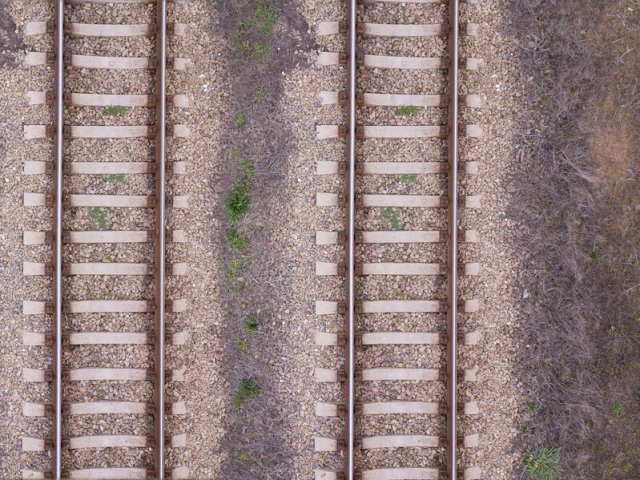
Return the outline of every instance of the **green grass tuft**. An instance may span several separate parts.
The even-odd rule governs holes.
[[[271,35],[272,32],[278,17],[277,11],[271,1],[259,1],[253,11],[253,16],[257,25],[264,35]]]
[[[235,123],[238,128],[241,128],[246,122],[246,118],[244,113],[240,112],[239,112],[236,114]]]
[[[230,264],[229,268],[227,269],[225,273],[227,280],[232,281],[236,279],[238,273],[240,273],[248,264],[243,263],[240,259],[233,259]]]
[[[124,174],[110,174],[104,177],[104,181],[112,185],[126,184],[128,183],[125,178]]]
[[[416,114],[422,110],[422,107],[416,106],[404,106],[398,108],[394,110],[394,113],[398,116],[412,116],[410,117],[416,116]]]
[[[402,219],[400,214],[394,208],[390,207],[383,207],[381,210],[381,214],[387,226],[393,230],[402,230],[405,228],[402,224]]]
[[[549,448],[540,447],[534,452],[528,450],[525,456],[525,464],[526,470],[532,480],[554,480],[561,474],[563,470],[560,464],[560,448]]]
[[[238,251],[241,251],[245,246],[249,245],[249,240],[248,235],[240,234],[237,229],[232,227],[229,230],[226,236],[227,245],[233,248]]]
[[[248,351],[249,345],[248,341],[240,339],[238,339],[237,338],[236,343],[238,347],[241,351],[246,352]]]
[[[405,184],[420,183],[417,177],[417,174],[402,174],[399,179],[399,182]]]
[[[251,182],[255,176],[255,172],[253,163],[250,158],[244,157],[239,160],[238,168],[244,173],[248,182]]]
[[[257,63],[266,63],[272,51],[272,46],[266,41],[261,41],[253,43],[250,56],[253,61]]]
[[[240,407],[249,399],[259,394],[260,390],[257,384],[257,381],[253,378],[243,378],[238,386],[234,395],[234,404],[236,408]]]
[[[266,97],[268,95],[268,91],[266,87],[262,86],[260,86],[257,90],[256,92],[255,99],[257,103],[261,103]]]
[[[237,179],[234,183],[230,192],[225,201],[225,208],[230,224],[236,224],[240,223],[249,209],[250,204],[249,195],[251,188],[251,184],[241,179]]]
[[[618,419],[619,419],[623,418],[626,414],[625,405],[620,402],[616,402],[612,404],[611,408],[611,412],[614,417]]]
[[[111,106],[107,107],[102,110],[103,115],[108,116],[116,116],[120,117],[124,116],[125,113],[128,112],[129,108],[124,106]]]
[[[245,319],[244,324],[246,329],[249,334],[252,334],[258,331],[259,327],[259,324],[257,320],[254,315],[251,315]]]
[[[88,212],[90,217],[95,226],[100,230],[111,230],[111,224],[108,219],[108,215],[106,211],[101,209],[100,207],[89,207]]]

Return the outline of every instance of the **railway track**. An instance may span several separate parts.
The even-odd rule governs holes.
[[[167,319],[186,309],[186,300],[166,298],[166,276],[186,274],[187,264],[166,262],[167,243],[185,241],[183,230],[167,230],[169,209],[189,208],[186,196],[166,195],[168,176],[185,173],[185,162],[169,161],[166,149],[190,134],[187,125],[167,125],[167,108],[188,108],[187,95],[167,95],[167,69],[184,70],[190,61],[181,57],[167,61],[167,37],[186,35],[186,24],[168,24],[166,0],[148,1],[56,0],[54,20],[29,23],[25,34],[53,38],[52,53],[30,51],[25,60],[32,69],[54,68],[53,91],[32,91],[27,94],[30,106],[53,109],[53,125],[25,125],[25,138],[31,142],[54,142],[51,162],[28,160],[24,174],[49,176],[54,187],[48,192],[26,192],[24,206],[51,209],[53,231],[24,231],[27,256],[45,254],[46,262],[24,262],[24,275],[52,277],[52,298],[24,301],[24,312],[40,330],[23,334],[26,346],[44,348],[53,355],[51,367],[24,368],[24,380],[33,384],[34,398],[24,404],[25,416],[50,418],[42,437],[24,436],[22,442],[24,452],[50,452],[51,466],[46,466],[49,456],[33,454],[33,463],[23,471],[24,478],[187,478],[188,468],[170,464],[186,446],[186,433],[168,434],[165,417],[186,414],[185,402],[167,400],[166,386],[183,380],[185,368],[165,369],[166,343],[184,345],[186,333],[175,330]],[[104,54],[124,52],[124,56]]]
[[[458,264],[459,242],[477,242],[475,230],[459,230],[459,210],[480,208],[480,197],[459,195],[459,175],[478,173],[475,160],[459,161],[460,137],[481,138],[483,129],[477,125],[460,126],[460,108],[479,108],[479,95],[459,95],[459,69],[476,70],[483,60],[459,57],[460,35],[477,36],[479,24],[460,24],[459,0],[451,0],[444,6],[433,0],[366,0],[349,2],[346,22],[327,22],[319,24],[319,36],[347,35],[347,52],[321,52],[317,63],[328,70],[343,65],[347,72],[346,90],[320,92],[322,105],[343,105],[346,109],[346,125],[317,125],[318,140],[346,138],[346,162],[318,161],[317,174],[345,176],[346,194],[318,192],[316,206],[345,208],[345,231],[318,231],[315,238],[318,245],[344,245],[344,261],[317,262],[316,273],[321,276],[344,276],[344,301],[318,300],[316,314],[344,317],[344,329],[337,332],[318,331],[315,344],[344,353],[344,368],[316,368],[316,381],[331,384],[341,381],[345,388],[334,404],[321,399],[315,413],[329,422],[332,417],[344,417],[344,436],[316,436],[315,447],[323,463],[316,471],[316,480],[480,479],[481,469],[460,461],[460,449],[475,449],[480,441],[477,433],[462,434],[458,419],[479,414],[477,402],[459,402],[459,383],[475,381],[477,366],[458,367],[459,345],[477,345],[478,332],[457,330],[467,315],[479,310],[478,302],[472,298],[459,299],[458,275],[477,275],[478,263]],[[371,228],[377,211],[383,213],[382,229]],[[439,124],[417,124],[414,119],[443,119]],[[439,56],[420,56],[425,51],[444,52]],[[404,214],[410,219],[406,231],[400,221]],[[427,148],[404,148],[421,141]],[[389,107],[393,107],[398,118],[390,120]],[[424,18],[439,18],[438,23],[426,22]],[[393,184],[396,178],[404,179],[404,185]],[[343,460],[344,470],[334,467]],[[436,228],[423,229],[426,223]]]

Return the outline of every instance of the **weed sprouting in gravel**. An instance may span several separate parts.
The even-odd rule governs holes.
[[[277,10],[271,1],[259,1],[254,8],[253,13],[253,22],[255,22],[264,35],[271,35],[273,32],[273,28],[277,22],[278,16]]]
[[[112,226],[108,219],[108,213],[104,210],[99,207],[90,207],[88,210],[89,215],[94,225],[100,230],[110,230]]]
[[[249,245],[249,240],[248,236],[244,234],[240,234],[238,230],[232,227],[229,230],[226,236],[227,245],[233,248],[238,251],[240,251],[245,247]]]
[[[420,182],[417,177],[417,174],[402,174],[399,179],[399,182],[405,184],[413,184],[411,183],[419,184]]]
[[[255,168],[252,160],[248,157],[243,157],[239,162],[238,166],[239,170],[245,174],[246,180],[247,182],[251,182],[255,175]]]
[[[128,112],[129,108],[124,106],[111,106],[104,108],[102,111],[103,115],[108,116],[115,116],[120,117],[124,116],[124,114]]]
[[[110,174],[106,176],[105,175],[104,180],[105,182],[114,185],[126,184],[128,183],[126,179],[124,174]]]
[[[262,86],[261,86],[256,90],[255,100],[257,103],[261,103],[266,97],[268,95],[268,91],[266,87]]]
[[[248,351],[249,345],[248,341],[240,339],[238,339],[237,338],[236,343],[238,347],[241,351],[246,352]]]
[[[249,210],[250,204],[250,200],[249,196],[253,185],[252,181],[255,175],[253,162],[248,157],[244,157],[239,161],[238,168],[243,174],[242,178],[237,178],[233,184],[230,192],[225,201],[225,207],[229,221],[232,225],[240,223],[243,219],[245,215]]]
[[[235,46],[236,58],[242,62],[250,59],[256,63],[266,63],[273,50],[271,39],[278,16],[275,5],[270,1],[257,1],[250,15],[243,20],[236,23],[235,34]]]
[[[233,259],[230,263],[230,267],[226,270],[225,275],[230,282],[236,279],[237,276],[241,271],[250,266],[251,262],[249,261],[243,261],[239,259]]]
[[[238,128],[239,128],[243,127],[246,121],[245,113],[239,112],[236,114],[235,123]]]
[[[422,109],[422,107],[409,105],[411,106],[403,106],[398,108],[394,110],[395,115],[400,116],[409,116],[413,117],[417,115]]]
[[[252,460],[251,456],[247,453],[245,452],[243,452],[237,457],[241,460],[245,462],[248,462]]]
[[[242,179],[237,179],[234,183],[230,192],[225,201],[225,208],[230,224],[239,224],[243,219],[245,214],[249,211],[250,203],[249,194],[251,190],[251,184]]]
[[[525,464],[526,470],[532,480],[555,480],[562,472],[562,468],[560,464],[560,448],[549,448],[541,447],[534,451],[528,450],[525,456]]]
[[[404,226],[402,224],[402,218],[399,212],[397,212],[394,208],[390,207],[383,207],[381,210],[381,214],[387,226],[393,230],[403,230]]]
[[[266,63],[268,58],[271,53],[272,49],[271,45],[265,41],[260,42],[253,43],[253,48],[251,52],[250,57],[254,62],[259,63]]]
[[[256,380],[253,378],[243,378],[240,383],[235,392],[234,397],[234,406],[238,408],[245,404],[247,400],[259,394],[260,390]]]
[[[259,324],[255,316],[256,315],[251,315],[246,318],[244,322],[245,328],[249,334],[251,334],[257,332],[259,328]]]

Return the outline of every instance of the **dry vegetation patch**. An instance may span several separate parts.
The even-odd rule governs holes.
[[[282,76],[299,62],[296,49],[305,46],[307,25],[299,18],[294,3],[280,0],[221,0],[216,4],[219,9],[222,29],[228,48],[234,110],[228,114],[226,170],[219,184],[225,185],[225,200],[217,213],[226,229],[219,234],[226,271],[220,281],[226,294],[224,327],[226,342],[224,363],[226,378],[231,389],[228,393],[229,414],[227,418],[221,449],[225,459],[220,475],[224,480],[267,479],[292,479],[291,469],[294,452],[287,450],[285,439],[291,429],[288,418],[290,408],[281,398],[276,366],[288,346],[283,345],[280,329],[288,328],[288,324],[276,321],[274,313],[281,297],[280,287],[273,279],[280,273],[274,271],[271,250],[270,205],[278,200],[279,189],[287,172],[286,160],[292,149],[291,137],[280,113],[280,101],[283,91]]]
[[[537,476],[535,461],[524,466],[532,478],[601,479],[635,479],[640,477],[640,188],[640,44],[640,3],[636,0],[515,0],[517,34],[520,38],[529,86],[529,129],[523,133],[523,144],[531,154],[523,167],[518,200],[514,212],[529,228],[521,240],[531,262],[529,286],[523,297],[523,307],[528,313],[525,329],[528,347],[523,353],[523,381],[530,387],[532,398],[524,443],[534,455],[541,448],[559,448],[559,463],[565,470],[561,475]]]
[[[16,31],[16,26],[10,14],[9,8],[4,2],[0,2],[0,9],[0,68],[4,68],[5,66],[16,67],[15,54],[24,48],[25,46],[20,35]]]

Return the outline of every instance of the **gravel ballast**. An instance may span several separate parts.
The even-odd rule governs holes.
[[[318,161],[344,160],[344,141],[316,141],[316,124],[344,124],[343,107],[318,105],[319,91],[343,89],[347,71],[342,67],[316,67],[319,51],[344,51],[344,36],[317,37],[318,22],[345,20],[344,2],[302,0],[298,6],[318,50],[295,52],[306,59],[282,77],[286,89],[280,107],[294,139],[294,151],[287,160],[288,171],[276,198],[265,210],[270,226],[271,279],[281,293],[272,323],[278,323],[280,358],[273,358],[274,384],[289,418],[283,448],[293,452],[294,478],[310,479],[316,467],[342,468],[342,458],[314,453],[314,436],[342,436],[342,421],[316,418],[315,403],[342,399],[338,385],[316,384],[315,367],[336,368],[345,360],[338,348],[315,346],[315,331],[340,331],[342,319],[315,315],[315,300],[342,300],[342,282],[336,277],[316,277],[315,261],[341,261],[342,247],[315,245],[315,231],[343,229],[343,209],[315,207],[316,192],[344,192],[344,180],[337,175],[315,176]],[[526,347],[517,340],[523,290],[519,283],[520,259],[510,240],[520,226],[504,217],[510,201],[511,178],[518,170],[515,115],[521,106],[523,85],[514,45],[503,31],[510,15],[507,0],[486,0],[477,6],[463,5],[462,20],[482,24],[480,37],[462,42],[461,56],[485,58],[481,72],[461,75],[461,93],[481,94],[484,106],[479,110],[463,109],[461,124],[478,123],[485,129],[482,140],[462,141],[461,159],[480,162],[480,174],[462,177],[463,194],[483,195],[481,210],[463,214],[462,227],[478,229],[480,244],[460,246],[460,262],[481,262],[480,276],[462,280],[461,297],[481,299],[481,312],[469,316],[464,331],[481,331],[481,345],[461,348],[461,365],[480,367],[477,384],[461,387],[460,400],[480,402],[480,418],[461,422],[465,433],[480,433],[480,447],[463,453],[462,464],[481,466],[486,479],[515,479],[523,461],[513,448],[525,399],[513,372],[516,351]],[[169,422],[171,431],[188,433],[188,448],[170,453],[171,465],[187,465],[193,478],[226,478],[220,467],[226,454],[219,448],[231,407],[232,386],[226,384],[220,363],[224,350],[221,329],[224,319],[220,286],[225,274],[217,233],[222,227],[216,214],[223,199],[220,186],[226,153],[224,133],[233,120],[224,40],[217,28],[218,14],[209,1],[170,4],[170,20],[189,24],[188,37],[169,40],[169,54],[193,59],[189,72],[169,72],[169,93],[188,93],[190,109],[172,109],[169,123],[189,125],[192,138],[169,144],[169,158],[187,162],[187,175],[169,177],[169,192],[189,196],[190,209],[172,212],[168,227],[186,230],[187,244],[169,245],[167,262],[188,261],[189,275],[168,281],[169,298],[189,298],[188,312],[168,317],[170,331],[188,330],[189,338],[185,347],[167,347],[169,368],[187,367],[184,384],[168,386],[169,400],[185,400],[189,414]],[[49,456],[21,453],[20,436],[46,433],[51,429],[47,420],[22,417],[23,401],[50,398],[46,385],[25,385],[21,377],[22,367],[42,368],[51,356],[44,348],[22,346],[22,332],[49,329],[50,318],[22,316],[23,299],[49,299],[51,284],[46,278],[24,278],[22,261],[49,261],[50,247],[22,245],[22,231],[51,229],[51,210],[22,207],[23,193],[51,191],[51,178],[21,174],[26,160],[51,160],[51,142],[23,140],[22,125],[52,123],[52,110],[45,106],[27,107],[25,92],[52,87],[53,69],[24,67],[25,51],[51,51],[50,37],[24,37],[25,22],[52,18],[51,2],[9,0],[0,12],[13,20],[16,45],[2,52],[0,74],[2,118],[0,125],[0,295],[2,339],[0,349],[0,477],[19,478],[23,467],[50,465]],[[367,7],[367,20],[436,23],[446,19],[446,6],[383,6]],[[398,350],[391,347],[374,347],[387,366],[401,362],[410,367],[438,368],[444,359],[440,345]],[[359,284],[372,298],[384,290],[441,299],[445,287],[440,279],[396,279],[398,286],[379,285],[382,279],[363,279]],[[442,262],[443,245],[366,248],[357,253],[368,261],[395,261],[400,255],[417,262]],[[420,185],[368,179],[359,186],[368,193],[435,194],[443,188],[442,178],[424,175]],[[442,329],[442,316],[426,314],[397,321],[393,316],[373,316],[362,322],[363,329],[403,328],[412,331]],[[445,119],[431,108],[410,120],[399,119],[387,108],[362,108],[360,118],[367,124],[439,124]],[[396,89],[402,93],[443,93],[442,73],[428,71],[422,75],[398,73]],[[426,449],[410,449],[393,459],[383,452],[357,460],[365,465],[407,463],[430,466],[442,456]],[[394,150],[394,157],[436,162],[444,157],[441,141],[407,141]],[[405,426],[403,418],[393,418],[383,425],[379,419],[359,426],[365,434],[419,429],[422,421],[432,436],[442,433],[431,418],[417,418]],[[399,398],[421,398],[433,402],[443,395],[442,387],[402,382],[384,386],[384,392],[395,391]],[[402,217],[406,230],[447,226],[444,212],[403,210]],[[150,84],[146,74],[108,75],[105,80],[134,93],[146,93]],[[411,55],[399,42],[376,38],[365,53]],[[115,230],[133,222],[142,228],[154,221],[151,216],[128,213],[111,217]],[[357,223],[367,229],[383,229],[385,220],[371,208],[359,214]],[[414,43],[423,56],[443,54],[439,39],[427,39]],[[379,74],[362,77],[359,85],[380,93],[389,87]],[[136,367],[149,363],[147,347],[121,353]],[[111,251],[123,261],[140,261],[153,253],[143,245],[130,258],[116,248]],[[364,157],[386,152],[384,142],[369,140],[361,151]],[[140,330],[150,323],[144,316],[130,315],[123,327]],[[94,187],[112,193],[103,181],[74,183],[78,192]],[[118,150],[130,161],[148,152],[137,146]],[[358,391],[369,399],[389,399],[367,384]],[[136,180],[127,186],[131,194],[142,194],[151,184]],[[121,122],[144,123],[149,119],[138,110]],[[154,47],[143,40],[130,43],[130,53]],[[138,294],[153,295],[149,285],[137,280]],[[72,225],[87,225],[83,214],[65,219]],[[87,328],[108,328],[99,318],[90,318]],[[100,117],[86,113],[77,122],[95,123]],[[375,355],[359,358],[363,365],[374,366]],[[69,249],[69,257],[80,262],[82,253]],[[102,6],[123,16],[123,7]],[[103,55],[116,54],[105,42]],[[92,288],[103,292],[102,278]],[[76,358],[91,357],[86,349]],[[94,262],[104,252],[92,252]],[[141,19],[150,13],[140,7]]]

